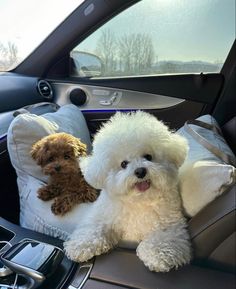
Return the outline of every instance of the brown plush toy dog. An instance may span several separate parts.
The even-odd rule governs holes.
[[[77,158],[86,155],[86,145],[77,138],[67,133],[56,133],[45,137],[38,141],[32,146],[31,155],[32,157],[42,168],[43,173],[50,176],[48,185],[44,186],[38,190],[38,197],[44,201],[55,199],[51,207],[52,212],[56,215],[63,215],[68,212],[77,204],[84,202],[91,202],[95,201],[98,195],[96,190],[87,184],[83,177],[79,167]]]

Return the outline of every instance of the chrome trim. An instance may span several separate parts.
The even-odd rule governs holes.
[[[0,156],[1,155],[7,152],[7,150],[4,150],[0,152]]]
[[[42,97],[48,99],[52,99],[53,94],[53,90],[51,85],[50,85],[48,81],[44,80],[39,80],[37,84],[38,91]],[[41,83],[45,83],[46,86],[48,86],[50,93],[48,96],[45,96],[42,92],[41,87],[40,89],[40,84],[43,84]]]
[[[128,110],[132,109],[136,110],[141,109],[162,109],[172,107],[177,105],[185,101],[185,99],[176,98],[162,95],[141,92],[129,90],[106,87],[101,87],[89,85],[80,85],[73,83],[61,83],[57,81],[53,81],[52,84],[54,91],[55,96],[54,101],[61,106],[71,103],[69,95],[72,90],[78,88],[82,90],[86,93],[87,97],[87,102],[83,105],[78,107],[84,112],[92,110],[105,110],[109,109],[116,110]],[[114,94],[118,96],[113,98]]]
[[[81,265],[75,274],[75,275],[71,282],[73,283],[73,281],[76,277],[77,274],[77,277],[80,273],[80,269],[83,268],[88,268],[88,270],[82,281],[79,286],[80,287],[76,287],[71,284],[69,285],[67,289],[82,289],[83,286],[87,280],[90,274],[93,267],[93,263],[91,262],[87,262],[89,263],[85,263]]]

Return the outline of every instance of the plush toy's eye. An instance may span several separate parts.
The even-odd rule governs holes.
[[[49,159],[48,157],[48,162],[53,162],[54,161],[54,157],[50,157]]]
[[[65,160],[70,159],[70,156],[67,154],[65,154],[64,157]]]
[[[125,160],[121,162],[121,167],[124,169],[127,167],[128,163],[129,162]]]
[[[148,154],[146,154],[143,156],[146,160],[151,161],[152,161],[152,155]]]

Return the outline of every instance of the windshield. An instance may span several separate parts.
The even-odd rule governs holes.
[[[26,0],[0,0],[0,71],[7,71],[13,69],[29,55],[53,30],[77,7],[81,4],[84,0]]]

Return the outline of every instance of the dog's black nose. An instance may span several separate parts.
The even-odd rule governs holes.
[[[142,167],[141,168],[137,168],[134,172],[137,177],[140,178],[144,178],[146,176],[147,172],[146,168]]]
[[[54,167],[57,172],[59,172],[61,170],[61,166],[59,165],[57,165]]]

